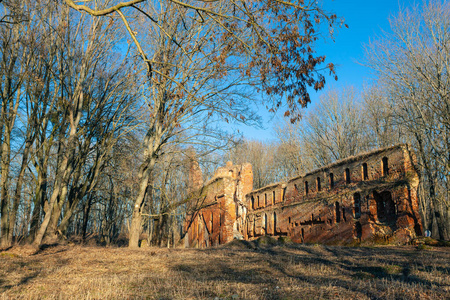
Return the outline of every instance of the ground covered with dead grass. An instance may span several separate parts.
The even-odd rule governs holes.
[[[202,250],[192,249],[171,249],[151,248],[135,250],[124,248],[113,248],[70,246],[58,246],[46,247],[36,253],[30,249],[19,247],[0,252],[0,299],[20,298],[33,299],[231,299],[450,299],[450,249],[443,247],[422,247],[418,249],[412,246],[359,248],[306,245],[260,245],[236,241],[230,245]]]

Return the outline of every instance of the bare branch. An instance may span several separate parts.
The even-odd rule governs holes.
[[[79,11],[84,11],[94,16],[104,16],[120,10],[121,8],[128,7],[145,1],[147,0],[134,0],[126,2],[122,2],[114,6],[105,9],[99,10],[94,10],[84,5],[79,5],[75,4],[73,0],[64,0],[68,6]]]

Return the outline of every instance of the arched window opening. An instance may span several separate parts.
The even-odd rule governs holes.
[[[308,183],[306,180],[304,184],[305,186],[305,195],[308,195],[309,191]]]
[[[339,202],[335,202],[335,222],[338,223],[339,223],[341,218],[340,217],[340,206]]]
[[[363,180],[368,180],[368,168],[367,163],[363,163],[362,166],[362,176]]]
[[[258,194],[257,199],[257,208],[260,208],[261,207],[260,198]]]
[[[334,186],[334,174],[332,173],[329,174],[330,188],[333,188]]]
[[[351,182],[350,176],[350,172],[349,168],[346,168],[345,171],[345,178],[346,184],[350,184]]]
[[[353,197],[354,203],[354,218],[359,219],[361,215],[361,197],[360,193],[355,193]]]
[[[276,203],[275,192],[276,191],[273,191],[272,196],[272,203],[275,204]]]
[[[320,177],[317,177],[316,181],[317,187],[317,191],[321,191],[321,182]]]
[[[252,209],[256,209],[255,205],[255,201],[254,196],[251,196],[252,208]]]
[[[388,159],[387,157],[383,157],[382,160],[382,176],[386,176],[389,175]]]
[[[264,195],[265,199],[264,203],[266,203],[263,205],[267,206],[268,205],[267,194],[266,192]]]

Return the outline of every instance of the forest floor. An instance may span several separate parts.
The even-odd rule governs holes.
[[[381,246],[373,247],[345,247],[312,245],[256,246],[247,242],[235,241],[228,245],[206,249],[178,249],[150,248],[135,250],[124,248],[57,245],[45,247],[37,252],[24,247],[16,247],[0,252],[0,299],[141,299],[339,299],[450,299],[450,248],[446,247]]]

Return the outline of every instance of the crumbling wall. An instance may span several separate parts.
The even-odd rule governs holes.
[[[186,247],[199,247],[201,248],[226,243],[234,239],[242,237],[240,233],[244,224],[247,209],[244,203],[245,195],[253,189],[253,174],[251,164],[235,165],[228,161],[227,165],[216,170],[214,177],[201,188],[191,194],[192,199],[194,204],[186,219],[184,228],[185,234],[184,242]]]
[[[405,243],[422,232],[422,225],[420,220],[417,196],[418,175],[414,169],[410,154],[406,146],[401,145],[348,158],[304,175],[293,178],[286,183],[269,186],[249,193],[246,200],[249,211],[247,218],[247,226],[244,236],[249,239],[264,235],[287,235],[295,242],[300,242],[335,244],[348,244],[356,242],[392,242]],[[273,194],[282,195],[278,203],[271,201],[266,204],[265,200]]]
[[[204,247],[226,243],[235,238],[254,239],[262,235],[279,236],[288,236],[293,242],[302,243],[347,244],[364,242],[371,243],[405,243],[423,232],[417,198],[418,175],[414,167],[414,158],[406,145],[399,145],[348,158],[294,178],[284,183],[277,183],[252,191],[253,177],[250,164],[235,166],[230,162],[224,167],[218,169],[214,177],[199,190],[196,197],[204,202],[188,216],[186,224],[188,235],[185,246],[196,247]]]

